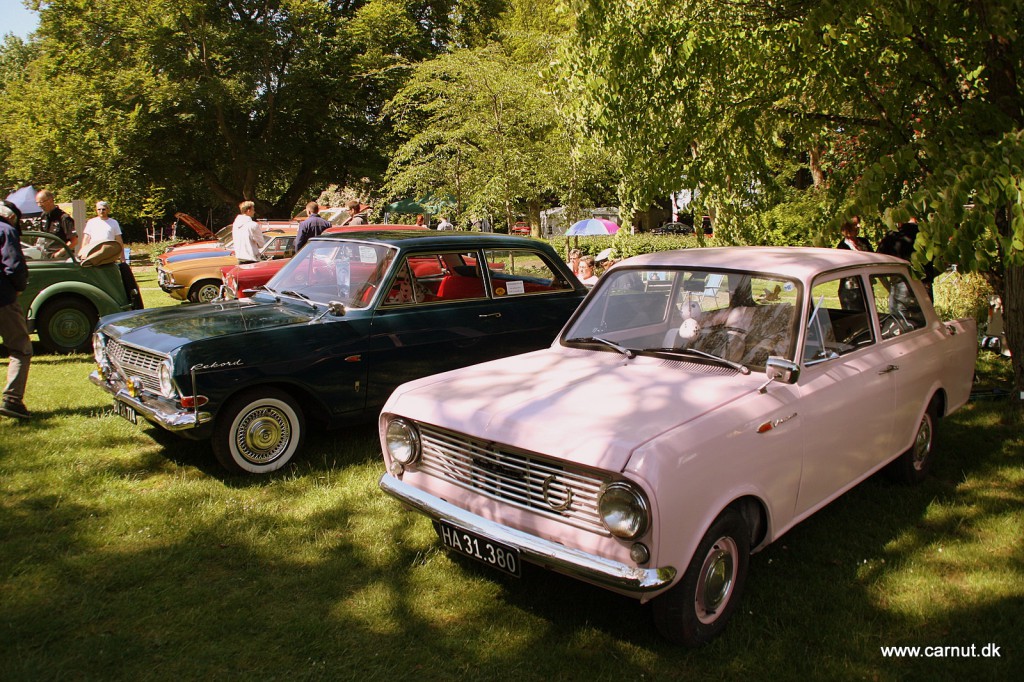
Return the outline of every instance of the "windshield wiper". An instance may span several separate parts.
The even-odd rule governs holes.
[[[656,348],[645,348],[643,352],[661,353],[685,356],[695,356],[711,360],[735,369],[744,375],[750,374],[750,369],[741,363],[729,360],[723,357],[692,348],[681,348],[660,347]]]
[[[292,290],[285,290],[280,292],[283,295],[289,296],[300,299],[308,303],[314,311],[318,310],[318,306],[307,296],[299,292]]]
[[[627,358],[631,359],[636,357],[636,350],[628,348],[601,337],[576,337],[578,338],[567,339],[567,342],[575,342],[588,343],[597,342],[609,346],[627,357]]]

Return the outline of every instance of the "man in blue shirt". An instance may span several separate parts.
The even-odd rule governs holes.
[[[300,223],[297,229],[295,248],[297,253],[309,239],[324,233],[322,232],[331,226],[326,220],[319,216],[319,206],[315,201],[311,201],[306,206],[307,218]]]
[[[18,294],[26,289],[28,278],[28,271],[20,243],[20,210],[10,202],[4,201],[0,206],[0,337],[9,354],[7,380],[0,405],[0,414],[13,418],[27,419],[31,416],[23,402],[32,352],[32,347],[25,316],[17,300]]]

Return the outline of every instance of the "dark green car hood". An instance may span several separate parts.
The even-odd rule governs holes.
[[[297,303],[259,303],[247,300],[149,309],[105,316],[101,321],[98,329],[110,337],[140,348],[166,354],[187,343],[215,337],[251,332],[257,330],[307,323],[316,316],[312,309]]]

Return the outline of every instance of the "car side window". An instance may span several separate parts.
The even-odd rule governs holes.
[[[902,275],[872,275],[871,280],[882,340],[924,327],[926,323],[925,315],[906,277]]]
[[[495,297],[517,296],[531,294],[542,294],[573,290],[572,285],[552,265],[541,252],[530,249],[485,250],[485,258]]]
[[[438,299],[437,290],[445,265],[444,256],[437,254],[414,254],[405,258],[396,269],[387,293],[382,305],[391,306],[427,303]]]
[[[474,252],[435,252],[431,253],[417,253],[408,255],[396,269],[383,302],[384,306],[392,306],[487,298],[485,281],[478,267],[478,254]]]
[[[805,332],[803,359],[806,364],[812,364],[842,356],[864,346],[873,344],[875,340],[863,286],[863,279],[859,276],[847,276],[816,283],[810,293],[810,309],[809,320]]]
[[[264,248],[262,255],[265,259],[269,259],[290,257],[294,255],[294,250],[295,236],[279,236],[270,240]]]
[[[427,277],[437,300],[452,301],[487,298],[487,290],[483,274],[479,266],[479,255],[475,252],[466,252],[462,253],[444,253],[437,256],[430,267],[424,262],[418,266],[421,279]]]

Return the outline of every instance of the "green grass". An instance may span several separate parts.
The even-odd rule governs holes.
[[[699,652],[676,649],[658,638],[644,605],[528,566],[522,579],[507,578],[439,551],[429,523],[383,495],[375,485],[383,470],[374,425],[311,435],[301,459],[281,473],[263,480],[227,476],[215,465],[210,449],[113,416],[108,396],[88,383],[88,356],[34,358],[26,401],[37,417],[26,424],[0,418],[0,679],[370,679],[620,680],[624,679],[917,680],[1008,679],[1021,662],[1024,595],[1024,449],[1020,425],[1002,401],[974,402],[940,427],[940,457],[929,481],[909,489],[877,477],[864,483],[752,559],[752,572],[741,608],[721,638]],[[1001,658],[882,658],[880,645],[978,645],[989,643],[1001,646]],[[990,386],[1009,382],[1006,362],[986,356],[980,366]]]

